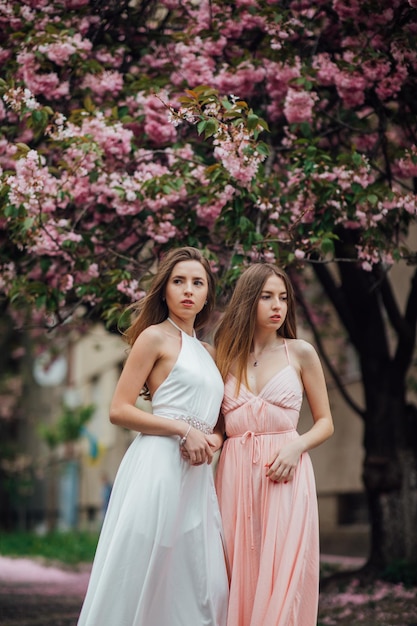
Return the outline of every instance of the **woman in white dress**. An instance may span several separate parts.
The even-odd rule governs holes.
[[[212,357],[211,347],[196,338],[194,328],[200,328],[206,322],[214,306],[215,285],[209,264],[196,248],[186,247],[171,251],[161,263],[148,294],[139,304],[139,315],[126,333],[131,349],[115,391],[110,410],[111,422],[139,433],[125,454],[116,477],[98,545],[87,592],[77,626],[226,626],[228,583],[223,547],[221,521],[210,463],[224,440],[216,427],[224,389],[222,380]],[[144,388],[152,399],[152,414],[136,407],[137,398]],[[181,448],[189,459],[181,458]]]

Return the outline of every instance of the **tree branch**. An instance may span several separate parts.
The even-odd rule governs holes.
[[[404,327],[404,320],[401,315],[399,308],[389,282],[386,277],[385,273],[381,279],[380,286],[380,290],[384,306],[387,313],[390,322],[398,334],[401,333]]]
[[[357,343],[355,339],[357,335],[355,320],[350,313],[349,308],[346,304],[343,294],[336,284],[328,268],[321,264],[315,264],[313,267],[316,275],[330,300],[335,308],[337,313],[348,332],[353,344],[357,347]]]

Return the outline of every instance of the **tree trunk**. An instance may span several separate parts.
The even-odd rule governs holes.
[[[364,271],[355,263],[339,262],[337,266],[339,275],[332,274],[323,264],[315,266],[316,275],[336,310],[359,357],[364,393],[364,405],[360,415],[364,419],[365,431],[364,439],[365,455],[363,478],[368,500],[371,529],[371,547],[366,570],[370,573],[380,573],[388,565],[397,561],[417,562],[417,409],[406,402],[407,374],[412,361],[415,344],[416,275],[412,280],[410,294],[405,315],[401,315],[386,275]],[[337,256],[349,258],[349,243],[344,236],[344,243],[337,252]]]
[[[366,453],[363,471],[364,483],[367,493],[371,526],[371,546],[367,568],[371,572],[381,573],[389,564],[400,561],[417,562],[417,451],[415,435],[407,426],[410,420],[406,417],[416,412],[389,396],[389,392],[381,388],[379,392],[381,405],[380,420],[375,420],[375,414],[366,418],[365,429],[365,445]]]

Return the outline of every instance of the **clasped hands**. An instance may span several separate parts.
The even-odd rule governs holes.
[[[195,428],[191,428],[184,445],[180,446],[181,457],[191,465],[197,466],[206,463],[211,464],[215,453],[221,446],[222,440],[219,434],[213,434],[209,435],[202,432]]]

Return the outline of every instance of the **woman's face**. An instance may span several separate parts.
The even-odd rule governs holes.
[[[203,308],[206,302],[208,291],[208,282],[206,272],[202,264],[196,260],[179,261],[174,267],[168,280],[165,289],[165,297],[167,306],[170,313],[180,318],[196,316]]]
[[[263,329],[278,330],[284,323],[287,313],[288,307],[287,298],[288,298],[286,286],[282,278],[272,273],[267,279],[264,285],[257,305],[256,324],[259,329]]]

